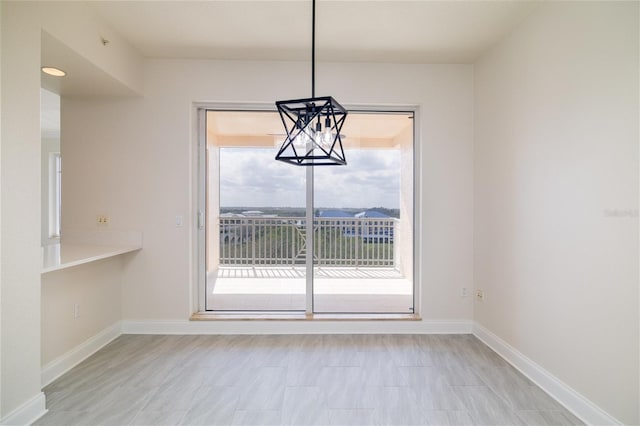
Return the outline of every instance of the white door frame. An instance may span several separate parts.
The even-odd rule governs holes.
[[[194,139],[195,143],[193,161],[196,166],[194,170],[194,218],[192,268],[192,300],[192,312],[206,313],[206,178],[206,110],[235,111],[275,111],[275,105],[271,103],[263,103],[195,102],[193,106],[194,125],[195,131]],[[420,108],[416,105],[368,105],[346,104],[346,110],[356,112],[405,112],[413,114],[413,256],[413,300],[414,314],[420,315],[421,286],[422,280],[421,260],[422,246],[421,237],[422,223],[422,161],[420,145]],[[313,167],[307,167],[306,173],[307,235],[307,247],[313,247],[313,196],[314,190]],[[310,317],[313,313],[313,250],[306,250],[306,295],[305,314]]]

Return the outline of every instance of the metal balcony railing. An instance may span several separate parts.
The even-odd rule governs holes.
[[[220,266],[289,266],[304,265],[307,251],[306,219],[298,217],[223,217],[219,219],[220,235]],[[391,218],[314,218],[314,264],[320,266],[379,267],[395,267],[394,244],[394,233],[397,219]]]

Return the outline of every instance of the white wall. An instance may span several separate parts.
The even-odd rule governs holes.
[[[192,103],[198,101],[273,103],[277,99],[309,95],[309,64],[277,62],[229,62],[174,60],[149,60],[146,66],[144,98],[124,100],[66,100],[63,106],[64,152],[65,157],[63,226],[90,227],[101,210],[110,215],[112,227],[141,230],[144,234],[144,248],[126,268],[123,284],[124,320],[186,320],[196,308],[191,302],[192,230],[195,216],[192,195],[193,152]],[[471,300],[459,298],[459,288],[472,286],[472,117],[472,67],[468,65],[440,66],[357,64],[321,64],[318,69],[318,94],[329,93],[345,104],[406,104],[419,106],[422,165],[422,234],[416,236],[422,243],[422,289],[421,312],[424,319],[469,320],[473,317]],[[184,228],[175,228],[175,215],[187,217]],[[229,327],[219,323],[213,327]],[[420,322],[410,326],[420,328]]]
[[[39,23],[44,30],[65,46],[69,48],[81,58],[95,66],[95,72],[103,72],[135,93],[142,93],[143,85],[142,65],[143,59],[129,43],[94,14],[90,6],[83,2],[65,1],[43,1],[33,3],[32,7],[31,20]],[[67,70],[69,78],[73,78],[73,70]],[[102,43],[102,38],[109,40],[107,46]]]
[[[26,17],[27,9],[16,10],[15,4],[4,2],[3,6],[2,23],[2,111],[1,204],[2,212],[0,225],[2,250],[1,264],[2,306],[2,329],[0,334],[2,341],[1,371],[2,395],[2,417],[38,394],[40,390],[40,234],[40,56],[39,50],[40,36],[39,28]]]
[[[594,2],[549,3],[538,8],[517,30],[479,60],[475,69],[476,118],[475,149],[475,284],[485,292],[485,302],[475,304],[475,320],[625,424],[639,424],[638,221],[638,175],[639,65],[638,3]]]
[[[397,144],[400,154],[400,201],[399,208],[401,220],[396,223],[396,228],[394,237],[395,241],[394,247],[396,259],[396,265],[404,277],[409,280],[413,280],[414,270],[414,261],[413,256],[415,244],[411,244],[412,240],[414,221],[415,217],[414,212],[414,183],[415,179],[414,172],[414,151],[413,147],[414,137],[414,130],[412,126],[408,126],[405,130],[394,139],[394,143]]]
[[[123,263],[129,261],[129,256],[119,256],[113,258],[44,274],[42,278],[42,339],[41,362],[44,366],[62,356],[104,330],[121,321],[121,271]],[[74,306],[77,302],[79,306],[79,317],[74,319]]]
[[[102,67],[104,71],[133,89],[137,90],[141,74],[135,68],[140,64],[131,48],[121,42],[108,51],[90,48],[101,40],[96,39],[96,28],[105,29],[102,25],[95,23],[85,4],[74,2],[59,3],[51,2],[12,2],[2,1],[1,44],[1,109],[0,208],[1,284],[0,381],[2,388],[0,408],[0,419],[27,423],[44,411],[44,398],[40,390],[41,324],[41,284],[40,280],[41,260],[41,139],[40,134],[41,32],[45,30],[67,43],[71,49],[84,52],[94,64]]]
[[[207,229],[206,241],[207,249],[206,268],[207,280],[209,275],[217,274],[219,264],[220,252],[220,245],[219,241],[220,231],[220,227],[218,218],[220,209],[220,196],[219,191],[209,192],[206,197],[207,211],[208,216],[206,220],[208,224]],[[207,144],[206,153],[207,166],[208,170],[214,170],[220,163],[220,150],[217,144],[217,137],[214,132],[207,129],[207,133],[206,140]],[[219,188],[220,182],[220,173],[207,173],[207,188]]]

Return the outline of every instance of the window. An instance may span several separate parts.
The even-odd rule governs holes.
[[[53,152],[49,154],[49,216],[49,238],[59,238],[61,231],[61,215],[62,193],[62,159],[59,152]]]
[[[205,232],[206,236],[205,309],[209,311],[258,311],[262,312],[293,311],[312,313],[414,313],[413,255],[414,203],[413,153],[414,149],[413,112],[350,112],[343,133],[348,165],[328,167],[297,167],[273,160],[283,137],[278,113],[263,111],[210,111],[206,112],[206,149],[203,179],[206,184]]]

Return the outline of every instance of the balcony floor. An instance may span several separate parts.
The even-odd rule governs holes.
[[[411,281],[401,276],[399,272],[390,268],[368,268],[338,267],[328,268],[315,268],[314,291],[314,312],[349,313],[413,313],[413,286]],[[305,311],[305,269],[288,267],[224,267],[209,275],[207,286],[207,309],[215,311]]]

